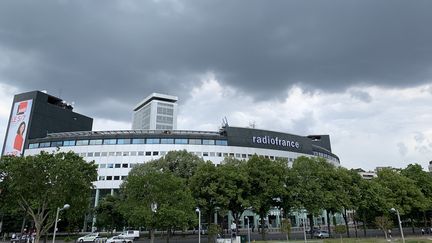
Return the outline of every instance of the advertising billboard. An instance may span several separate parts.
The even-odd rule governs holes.
[[[28,124],[30,117],[32,105],[33,100],[28,100],[20,101],[14,103],[12,110],[12,114],[7,132],[7,136],[4,147],[3,155],[8,155],[21,156],[23,152],[26,136],[28,128]]]

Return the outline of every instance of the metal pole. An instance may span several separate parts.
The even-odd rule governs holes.
[[[198,210],[199,220],[199,233],[198,231],[199,235],[199,242],[197,243],[201,243],[201,217],[200,210]]]
[[[401,223],[399,211],[396,209],[397,216],[398,218],[399,226],[400,230],[403,243],[405,243],[404,235],[403,230]]]
[[[55,221],[53,236],[53,238],[52,243],[55,243],[55,238],[57,229],[57,225],[60,209],[61,208],[57,208],[56,216]]]
[[[247,222],[248,220],[247,225],[248,239],[248,243],[250,243],[250,226],[249,217],[247,217],[246,216]]]
[[[305,243],[307,242],[306,227],[306,221],[303,217],[302,221],[303,219],[303,225],[304,239]]]

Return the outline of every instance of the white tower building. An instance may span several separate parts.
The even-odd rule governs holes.
[[[169,95],[156,93],[153,93],[147,97],[135,106],[133,116],[132,129],[157,130],[176,130],[177,126],[177,103],[178,97]]]

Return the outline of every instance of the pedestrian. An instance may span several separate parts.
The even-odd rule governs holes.
[[[390,240],[392,238],[392,234],[391,229],[388,229],[388,233]]]
[[[421,234],[424,235],[425,233],[425,231],[423,227],[421,230]]]

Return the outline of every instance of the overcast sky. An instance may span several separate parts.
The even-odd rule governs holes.
[[[2,145],[14,93],[45,89],[51,94],[75,103],[75,110],[94,118],[94,130],[130,129],[133,106],[153,91],[179,96],[178,129],[216,130],[226,116],[231,126],[247,126],[254,122],[257,128],[281,131],[300,135],[327,134],[331,137],[333,152],[340,157],[342,165],[351,168],[373,169],[377,166],[404,167],[410,163],[419,163],[425,168],[432,159],[432,1],[362,0],[295,1],[279,0],[266,1],[242,0],[233,1],[131,0],[90,1],[86,0],[28,1],[0,0],[0,139]]]

